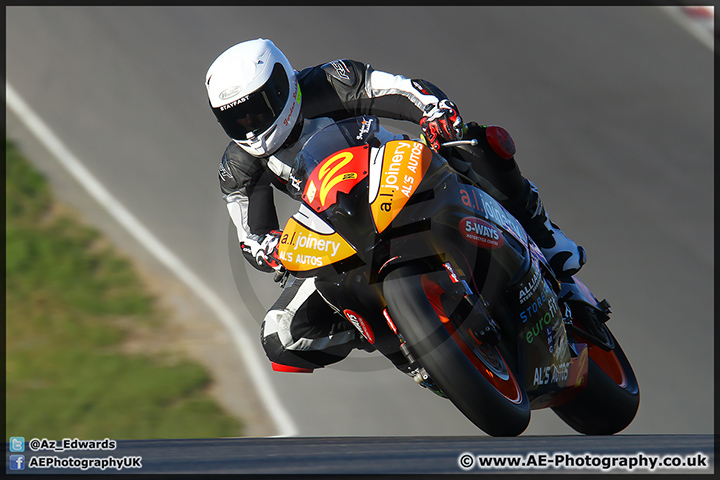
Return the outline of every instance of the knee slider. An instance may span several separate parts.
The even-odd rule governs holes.
[[[271,362],[276,363],[282,363],[283,354],[285,353],[285,349],[280,340],[279,339],[277,334],[264,335],[264,331],[261,335],[261,343],[267,357]]]
[[[494,152],[504,160],[508,160],[512,159],[516,152],[515,144],[510,135],[505,129],[499,126],[492,125],[485,128],[485,135],[488,143]]]
[[[307,359],[306,356],[312,357],[312,355],[305,352],[286,350],[276,333],[262,337],[262,345],[266,355],[270,361],[274,371],[291,372],[310,372],[315,369],[324,367],[322,365],[312,361],[312,358]]]

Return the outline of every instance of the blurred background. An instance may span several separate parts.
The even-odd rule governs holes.
[[[625,434],[713,432],[714,351],[713,296],[714,237],[713,49],[693,35],[667,9],[656,7],[27,7],[6,7],[6,80],[106,188],[204,282],[233,313],[254,343],[253,352],[240,352],[258,358],[271,387],[290,419],[286,431],[303,435],[482,435],[448,402],[424,391],[378,356],[358,353],[341,363],[309,375],[272,374],[259,345],[259,324],[281,289],[243,262],[217,182],[217,168],[228,140],[209,109],[203,84],[206,69],[221,52],[235,43],[258,37],[271,38],[297,69],[347,57],[371,64],[376,69],[427,80],[439,86],[459,107],[464,120],[504,126],[514,138],[521,172],[538,186],[552,220],[588,251],[588,262],[579,275],[599,299],[607,298],[614,314],[609,324],[634,367],[641,387],[641,408]],[[201,343],[217,374],[235,387],[222,393],[224,405],[254,425],[249,434],[274,435],[278,428],[245,371],[249,366],[211,310],[182,293],[180,310],[196,309],[186,343]],[[58,194],[153,274],[160,290],[176,281],[161,264],[85,193],[12,113],[7,114],[8,135],[52,182]],[[574,432],[550,411],[535,411],[526,435],[569,434]],[[296,207],[277,196],[282,225]],[[416,126],[390,121],[390,128],[417,136]],[[20,407],[7,415],[31,415]]]

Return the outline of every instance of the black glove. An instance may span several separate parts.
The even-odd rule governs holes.
[[[264,272],[281,272],[285,270],[280,260],[278,247],[282,232],[274,230],[261,236],[256,240],[249,239],[240,244],[244,255],[255,267]]]
[[[455,104],[447,99],[443,99],[436,105],[427,111],[420,121],[420,125],[427,142],[434,150],[438,150],[444,142],[457,140],[462,138],[464,130],[464,124],[457,108]]]

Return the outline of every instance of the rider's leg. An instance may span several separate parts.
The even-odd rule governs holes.
[[[560,278],[566,278],[576,273],[586,262],[586,254],[584,248],[578,245],[566,235],[555,223],[551,222],[545,209],[536,186],[531,182],[525,180],[526,184],[523,193],[514,199],[514,203],[509,203],[505,206],[520,222],[541,250],[548,261],[554,273]]]
[[[292,277],[276,302],[268,311],[264,319],[261,330],[262,344],[268,358],[274,363],[282,365],[311,370],[335,363],[343,359],[355,348],[364,348],[358,331],[351,323],[339,315],[324,301],[315,288],[314,278],[301,279]]]
[[[463,160],[454,157],[450,164],[467,175],[501,203],[511,214],[517,218],[547,258],[555,274],[562,278],[576,273],[586,261],[585,250],[564,234],[557,225],[551,222],[535,185],[523,177],[515,160],[515,146],[510,136],[503,128],[495,126],[481,126],[472,121],[467,127],[466,139],[476,138],[480,144],[476,147],[466,147],[453,149]]]

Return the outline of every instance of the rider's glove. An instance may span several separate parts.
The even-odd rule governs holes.
[[[443,99],[439,103],[428,110],[420,121],[420,125],[427,142],[434,150],[438,150],[443,143],[456,140],[461,139],[463,135],[464,127],[463,121],[455,104],[449,100]]]
[[[257,241],[248,239],[247,241],[240,243],[244,255],[258,269],[265,272],[282,272],[284,269],[279,257],[278,247],[282,232],[274,230],[259,237]]]

